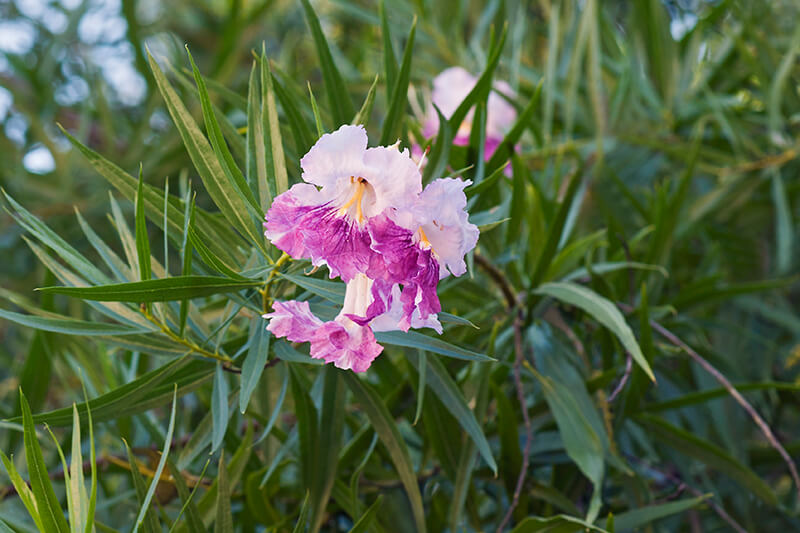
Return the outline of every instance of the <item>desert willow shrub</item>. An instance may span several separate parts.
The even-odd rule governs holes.
[[[798,527],[798,438],[797,210],[798,8],[793,2],[662,3],[658,1],[501,3],[393,2],[374,9],[348,2],[312,5],[308,1],[202,8],[184,2],[146,23],[123,1],[135,63],[147,87],[144,106],[126,110],[91,82],[92,97],[58,112],[54,84],[34,83],[36,105],[13,108],[56,153],[56,170],[41,183],[24,177],[18,162],[0,168],[10,223],[1,232],[16,259],[38,265],[29,276],[3,285],[3,466],[0,529],[51,531],[475,531],[788,530]],[[51,72],[37,46],[25,58],[11,57],[13,102],[22,102],[30,61]],[[3,153],[20,154],[32,145],[2,138]],[[75,219],[41,205],[78,203]],[[73,57],[61,39],[42,40],[60,57]],[[188,56],[162,32],[174,32],[196,57]],[[65,126],[61,134],[36,124],[57,119]],[[198,19],[214,28],[197,34]]]

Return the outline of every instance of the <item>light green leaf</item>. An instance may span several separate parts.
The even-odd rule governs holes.
[[[32,491],[43,529],[49,532],[68,533],[69,528],[49,478],[46,464],[36,436],[33,419],[27,400],[20,389],[20,399],[24,432],[24,441],[25,455],[29,473]]]
[[[228,178],[208,141],[202,133],[181,99],[174,90],[156,62],[148,52],[151,69],[164,100],[189,154],[209,194],[230,224],[249,238],[257,246],[264,250],[264,239],[251,215],[251,207],[246,201],[233,180]]]
[[[162,475],[172,444],[172,440],[175,424],[177,401],[177,384],[174,384],[172,406],[167,432],[165,437],[165,441],[158,464],[139,513],[136,520],[136,524],[134,528],[135,533],[143,520]]]
[[[570,282],[552,282],[543,284],[536,289],[537,294],[549,296],[566,303],[580,308],[589,314],[606,327],[618,338],[627,352],[631,354],[634,360],[654,382],[655,378],[649,364],[643,354],[630,327],[619,310],[613,303],[586,287]]]

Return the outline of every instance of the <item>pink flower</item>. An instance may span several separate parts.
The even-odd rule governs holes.
[[[477,83],[477,78],[461,67],[452,67],[443,71],[434,79],[432,95],[423,126],[423,134],[428,138],[435,136],[439,129],[439,119],[433,105],[439,108],[444,117],[449,119]],[[489,159],[502,141],[517,117],[517,111],[498,92],[512,98],[516,95],[507,83],[502,81],[495,81],[488,98],[486,110],[486,142],[484,150],[485,160]],[[461,124],[452,141],[457,145],[468,145],[473,122],[474,110],[471,110]]]
[[[456,277],[466,273],[465,254],[476,246],[479,233],[477,227],[469,222],[466,210],[466,198],[463,189],[472,182],[458,179],[447,178],[436,180],[427,186],[414,204],[408,207],[389,211],[371,220],[369,227],[373,249],[385,257],[386,278],[389,283],[403,283],[401,298],[403,314],[398,326],[405,331],[410,327],[415,311],[423,321],[439,312],[441,308],[436,291],[437,282],[451,273]]]
[[[330,278],[340,277],[347,283],[343,307],[334,320],[324,322],[313,314],[307,302],[290,301],[273,303],[273,312],[264,315],[269,321],[267,329],[277,337],[284,337],[293,342],[309,342],[311,357],[325,360],[340,368],[361,372],[366,370],[383,349],[376,341],[373,332],[428,327],[441,333],[442,329],[436,315],[441,309],[436,290],[438,281],[451,273],[457,277],[467,271],[463,256],[477,243],[478,229],[467,221],[465,187],[470,183],[455,179],[438,179],[422,190],[420,173],[407,152],[393,147],[367,148],[367,135],[362,127],[344,126],[333,133],[324,135],[301,160],[304,182],[277,196],[266,215],[265,234],[276,246],[295,258],[308,258],[317,266],[328,265]]]
[[[306,183],[295,185],[276,198],[266,215],[265,234],[277,247],[297,259],[309,258],[315,266],[328,265],[330,278],[341,276],[344,281],[350,281],[359,272],[365,272],[371,260],[370,239],[366,229],[367,221],[391,206],[402,206],[412,203],[421,189],[421,176],[417,167],[406,153],[391,147],[367,148],[367,134],[362,126],[345,125],[332,133],[323,135],[301,160],[302,178]]]

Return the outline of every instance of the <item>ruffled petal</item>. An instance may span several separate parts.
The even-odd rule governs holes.
[[[371,239],[366,228],[361,226],[350,217],[342,216],[338,207],[333,205],[324,190],[319,191],[311,184],[296,184],[288,191],[276,197],[266,215],[265,234],[277,247],[297,259],[304,258],[311,259],[315,266],[328,265],[330,278],[341,277],[345,281],[349,281],[359,272],[365,272],[375,260],[374,253],[370,248]]]
[[[266,329],[276,337],[284,337],[293,342],[307,342],[312,339],[323,322],[314,315],[310,310],[308,302],[288,301],[274,301],[273,306],[273,312],[262,316],[270,321]]]
[[[311,312],[308,302],[287,301],[283,302],[277,301],[273,303],[273,312],[262,316],[270,320],[267,329],[277,337],[284,337],[293,342],[310,342],[310,354],[312,358],[322,359],[327,363],[333,363],[336,367],[361,372],[365,371],[384,348],[376,342],[371,328],[357,324],[342,315],[333,321],[323,322]]]
[[[352,175],[357,176],[364,172],[363,156],[368,142],[367,134],[363,126],[343,125],[336,131],[324,134],[301,160],[300,164],[303,171],[302,179],[307,182],[322,187],[336,187],[340,178]]]
[[[382,293],[383,300],[382,300],[384,311],[373,318],[370,322],[370,326],[374,332],[403,330],[403,328],[407,323],[412,328],[416,329],[425,328],[425,327],[434,329],[437,333],[441,334],[443,330],[441,324],[435,315],[430,315],[423,319],[418,309],[414,309],[409,319],[404,313],[403,306],[401,299],[401,290],[399,284],[394,284],[390,291]],[[404,331],[409,330],[406,327]]]
[[[318,266],[327,264],[330,278],[340,277],[346,282],[350,281],[360,272],[365,272],[373,259],[374,252],[370,248],[371,240],[367,229],[361,227],[352,219],[338,215],[338,209],[325,206],[309,212],[298,224],[304,234],[304,244],[313,263]]]
[[[326,203],[326,199],[314,186],[307,184],[296,184],[287,191],[277,196],[265,216],[265,236],[277,247],[295,258],[306,258],[310,257],[304,244],[304,234],[302,224],[302,220],[309,212]]]
[[[401,151],[394,147],[374,147],[366,150],[364,154],[364,164],[369,168],[363,176],[372,188],[375,197],[364,198],[364,214],[368,217],[373,217],[381,213],[388,207],[400,208],[412,204],[422,189],[422,177],[417,165],[413,160],[408,150]]]
[[[336,320],[324,323],[317,331],[311,341],[310,355],[314,358],[322,359],[327,363],[333,363],[338,369],[350,369],[356,372],[365,372],[377,356],[382,352],[383,348],[375,339],[373,332],[369,327],[356,324],[345,317],[341,317]]]
[[[440,273],[442,277],[446,277],[448,269],[455,277],[466,273],[465,254],[476,246],[479,234],[478,228],[469,222],[466,210],[466,198],[463,189],[472,182],[449,178],[436,180],[428,185],[420,196],[418,202],[414,207],[414,218],[420,225],[442,267]]]

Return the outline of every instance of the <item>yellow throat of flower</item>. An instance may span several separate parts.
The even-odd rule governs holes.
[[[355,191],[348,201],[339,209],[338,213],[341,217],[345,215],[354,203],[356,208],[356,219],[359,224],[363,224],[364,218],[362,208],[362,200],[367,184],[366,180],[361,177],[355,178],[354,176],[350,176],[350,182],[356,186]]]

